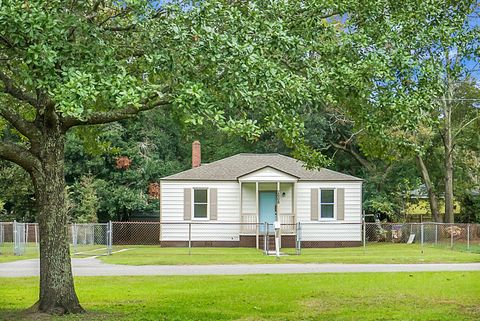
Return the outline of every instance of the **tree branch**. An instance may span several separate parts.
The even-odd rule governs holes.
[[[0,72],[0,81],[2,81],[4,85],[4,87],[2,91],[23,102],[25,102],[37,108],[38,104],[37,100],[33,97],[29,95],[24,91],[16,86],[11,78],[1,71]]]
[[[457,131],[453,136],[453,140],[460,134],[462,130],[469,126],[470,124],[479,119],[480,119],[480,116],[477,116],[475,117],[469,121],[467,122],[462,126]]]
[[[134,25],[130,25],[126,26],[119,26],[105,27],[102,29],[114,32],[118,32],[129,31],[135,29],[136,26]]]
[[[97,0],[94,4],[92,10],[92,11],[96,12],[99,7],[101,3],[102,4],[103,1],[101,0]]]
[[[352,148],[348,148],[344,145],[338,144],[334,142],[331,142],[331,144],[334,148],[342,150],[348,153],[354,157],[357,162],[368,170],[370,171],[374,169],[373,168],[372,164],[358,153]]]
[[[0,35],[0,39],[7,45],[9,46],[7,47],[14,48],[13,44],[12,43],[9,39],[2,35]]]
[[[141,112],[150,110],[161,106],[165,106],[170,104],[170,100],[158,100],[152,103],[143,105],[139,108],[132,107],[128,107],[121,109],[103,112],[95,112],[90,114],[84,119],[79,119],[75,117],[68,116],[63,118],[63,126],[65,130],[75,126],[84,125],[90,125],[103,124],[117,121],[134,117]]]
[[[41,172],[41,165],[40,160],[36,157],[29,151],[23,147],[12,143],[4,142],[0,142],[0,158],[10,161],[20,166],[30,173],[37,172]]]
[[[40,133],[33,123],[26,120],[22,117],[16,112],[5,106],[0,104],[0,114],[3,118],[23,135],[28,138],[32,140],[38,140]]]
[[[119,32],[128,31],[136,29],[137,25],[138,24],[128,24],[130,25],[120,26],[109,26],[103,27],[104,30],[106,30],[114,32]],[[103,26],[105,23],[122,15],[122,14],[129,13],[127,12],[122,12],[120,13],[115,15],[107,18],[107,19],[100,23],[99,26]],[[162,9],[158,9],[156,13],[149,18],[150,19],[155,19],[161,16],[162,14],[166,13],[166,11]]]

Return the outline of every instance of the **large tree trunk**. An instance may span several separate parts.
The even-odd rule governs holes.
[[[454,202],[453,179],[453,143],[451,122],[452,114],[451,106],[450,102],[445,101],[445,115],[444,119],[445,125],[443,143],[444,141],[444,151],[445,155],[444,160],[445,182],[445,221],[449,223],[454,223]]]
[[[416,155],[417,165],[419,169],[424,183],[426,187],[429,201],[430,210],[433,218],[435,222],[440,222],[440,218],[438,200],[433,187],[428,170],[421,156]]]
[[[85,311],[80,305],[74,288],[67,229],[67,216],[65,202],[64,153],[65,134],[56,126],[44,129],[38,152],[42,167],[38,172],[32,174],[34,185],[37,205],[40,236],[40,286],[39,301],[33,306],[39,311],[53,314],[76,313]]]

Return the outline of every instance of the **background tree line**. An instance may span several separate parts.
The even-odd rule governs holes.
[[[289,155],[292,151],[279,136],[271,133],[260,136],[257,140],[246,140],[234,134],[220,133],[210,123],[186,124],[178,117],[172,114],[155,111],[142,114],[138,120],[126,120],[109,124],[76,129],[67,135],[66,152],[66,191],[71,222],[128,221],[135,215],[143,214],[153,216],[158,214],[158,200],[148,189],[162,177],[190,168],[191,164],[190,143],[195,139],[202,141],[202,162],[207,163],[241,152],[263,153],[276,152]],[[441,133],[431,131],[423,134],[429,137],[420,166],[417,155],[410,153],[368,153],[374,141],[366,130],[358,130],[354,120],[334,109],[325,108],[320,112],[304,113],[306,140],[309,146],[321,151],[331,159],[330,168],[364,178],[363,206],[366,212],[376,214],[382,219],[400,221],[404,219],[405,204],[410,192],[425,185],[425,172],[427,172],[430,185],[436,198],[442,198],[444,193],[444,178]],[[455,199],[461,203],[461,214],[455,219],[465,222],[480,222],[480,200],[478,194],[480,179],[480,122],[474,118],[478,116],[478,106],[476,100],[462,100],[453,114],[453,122],[457,128],[468,118],[474,120],[456,137],[455,168]],[[34,196],[28,175],[19,166],[0,160],[0,204],[2,220],[35,221]],[[480,98],[480,90],[472,83],[462,85],[461,97],[468,99]],[[126,166],[117,166],[119,157],[129,159]]]

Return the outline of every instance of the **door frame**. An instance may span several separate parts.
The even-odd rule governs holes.
[[[278,194],[276,190],[259,190],[258,193],[258,205],[257,205],[259,210],[258,213],[258,219],[259,223],[263,223],[265,222],[261,222],[260,217],[261,213],[260,212],[260,203],[261,193],[274,193],[275,195],[275,204],[274,208],[275,220],[279,219],[278,218]]]

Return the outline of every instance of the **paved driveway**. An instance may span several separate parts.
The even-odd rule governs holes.
[[[367,272],[411,272],[434,271],[480,271],[480,263],[408,264],[253,264],[223,265],[169,265],[147,266],[134,266],[106,264],[97,259],[91,258],[84,259],[72,259],[73,265],[73,273],[77,276],[124,276],[147,275],[230,275],[253,274],[284,274],[307,273],[344,273]],[[23,260],[0,264],[0,277],[16,277],[37,276],[39,269],[39,259]]]

